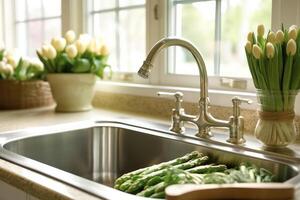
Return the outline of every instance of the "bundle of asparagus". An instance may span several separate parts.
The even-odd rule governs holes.
[[[165,198],[165,193],[164,191],[167,186],[175,184],[184,184],[188,183],[197,184],[207,184],[216,183],[220,184],[225,183],[248,182],[268,182],[272,181],[273,175],[265,169],[259,169],[254,166],[241,165],[238,169],[227,169],[227,166],[222,164],[214,165],[216,164],[207,164],[209,158],[196,151],[194,151],[182,157],[166,162],[141,169],[125,174],[117,179],[115,183],[115,188],[128,193],[135,194],[139,196],[155,198]]]
[[[257,37],[252,31],[248,35],[245,50],[249,68],[253,79],[254,85],[258,90],[257,94],[261,109],[260,111],[261,120],[258,122],[255,133],[256,137],[262,141],[266,146],[285,146],[294,140],[296,133],[295,126],[293,122],[294,116],[294,106],[295,98],[300,88],[300,47],[300,30],[294,25],[287,29],[283,27],[275,33],[273,31],[269,31],[265,39],[264,36],[265,29],[263,25],[259,25],[257,29]]]

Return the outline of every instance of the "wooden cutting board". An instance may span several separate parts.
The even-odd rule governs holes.
[[[294,196],[294,189],[293,185],[281,183],[239,183],[235,184],[214,184],[200,185],[190,184],[178,185],[174,185],[167,187],[165,191],[167,200],[226,200],[224,199],[231,200],[287,200],[292,200]]]

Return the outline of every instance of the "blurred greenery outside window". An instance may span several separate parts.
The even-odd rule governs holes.
[[[252,31],[256,31],[257,24],[264,24],[269,31],[271,25],[271,20],[272,0],[183,0],[169,0],[169,29],[168,34],[174,36],[185,38],[192,42],[201,52],[205,62],[209,76],[250,77],[250,72],[249,72],[244,51],[244,44],[246,41],[247,32]],[[169,63],[168,73],[173,74],[184,74],[195,75],[199,73],[192,55],[181,48],[176,48],[169,52]]]

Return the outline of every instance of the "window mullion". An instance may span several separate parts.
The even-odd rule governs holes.
[[[41,0],[41,10],[42,8],[41,12],[42,16],[42,21],[41,19],[42,23],[42,41],[44,41],[46,37],[45,36],[45,24],[46,20],[43,19],[45,16],[44,8],[45,10],[44,5],[44,4],[43,0]]]
[[[120,64],[120,56],[121,58],[120,53],[120,35],[118,26],[120,22],[119,9],[119,0],[116,0],[116,8],[117,10],[115,12],[115,29],[116,33],[115,31],[116,36],[115,34],[116,42],[116,50],[117,66],[119,69],[119,71],[121,67]]]
[[[220,75],[220,65],[221,47],[221,0],[216,0],[215,18],[215,43],[214,60],[214,75]]]
[[[28,0],[26,0],[25,7],[26,11],[25,12],[25,18],[28,19],[29,17],[28,4]],[[29,40],[27,38],[26,44],[26,54],[29,55]],[[29,23],[25,22],[26,33],[26,37],[28,38],[29,35],[28,24]]]

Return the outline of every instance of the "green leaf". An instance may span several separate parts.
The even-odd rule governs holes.
[[[86,73],[90,71],[91,65],[88,59],[84,58],[78,58],[80,59],[76,59],[73,66],[72,71],[72,72],[79,73]]]
[[[55,58],[55,62],[57,70],[58,73],[67,72],[71,71],[68,69],[71,64],[69,59],[66,53],[62,53],[60,54]]]

